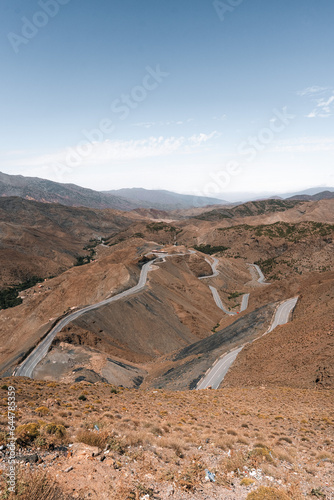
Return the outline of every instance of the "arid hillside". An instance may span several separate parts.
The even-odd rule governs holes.
[[[6,378],[2,380],[1,395],[0,445],[5,444],[4,437],[7,431],[7,407],[4,403],[8,387],[15,385],[17,406],[17,469],[18,485],[27,498],[44,499],[46,489],[63,496],[52,497],[57,499],[129,500],[133,499],[148,500],[253,500],[257,499],[300,500],[305,498],[330,500],[333,496],[334,435],[333,390],[300,390],[285,388],[236,388],[215,390],[175,392],[160,390],[137,391],[117,388],[105,383],[90,384],[83,381],[72,384],[36,381],[20,378]],[[0,470],[4,470],[9,451],[3,448],[1,454]],[[0,474],[0,485],[2,492],[7,493],[6,474]],[[212,473],[214,481],[208,480],[208,471]]]
[[[126,249],[112,251],[101,246],[97,247],[97,253],[101,252],[101,258],[98,257],[96,262],[72,268],[58,276],[23,292],[23,303],[15,307],[0,311],[0,357],[1,371],[7,370],[35,345],[49,330],[57,319],[68,313],[71,309],[98,302],[125,288],[129,288],[137,282],[140,271],[138,264],[139,257],[151,249],[152,245],[134,241],[132,246],[128,245]]]
[[[304,388],[323,388],[334,387],[334,285],[334,272],[326,273],[309,275],[297,282],[291,280],[284,293],[291,296],[298,295],[299,300],[293,314],[293,320],[286,325],[278,326],[275,330],[244,348],[239,355],[224,380],[223,387],[274,386],[280,386]],[[269,287],[263,292],[262,301],[272,300],[277,293],[277,287]]]
[[[75,208],[52,204],[40,203],[19,198],[0,198],[0,230],[1,234],[0,257],[0,285],[11,285],[24,281],[34,275],[44,278],[61,273],[73,265],[78,255],[84,255],[90,252],[82,249],[89,244],[89,240],[108,236],[130,225],[133,221],[133,215],[129,218],[123,213],[111,210],[96,210],[85,208]]]
[[[62,492],[58,500],[81,498],[129,500],[159,499],[300,500],[306,497],[330,499],[334,494],[331,479],[333,469],[334,291],[333,200],[299,203],[278,210],[276,204],[252,206],[252,215],[242,206],[230,217],[212,221],[195,218],[174,220],[167,212],[120,212],[70,208],[9,198],[0,204],[7,260],[12,248],[20,252],[23,269],[56,261],[59,275],[20,292],[22,304],[0,311],[0,369],[3,377],[11,375],[15,366],[34,348],[60,318],[75,310],[113,296],[137,284],[143,264],[161,254],[150,270],[145,289],[86,313],[67,324],[55,338],[50,351],[36,367],[33,380],[18,377],[2,378],[3,404],[8,386],[15,385],[17,394],[18,481],[27,498],[45,498],[45,490]],[[195,390],[198,383],[220,356],[244,345],[218,390]],[[279,303],[297,295],[299,299],[289,322],[267,333]],[[6,442],[7,407],[3,408],[0,424],[0,446]],[[258,262],[268,283],[262,283],[253,264]],[[215,287],[224,309],[219,308],[209,287]],[[240,310],[243,294],[250,294],[246,310]],[[88,257],[73,267],[73,262],[79,255]],[[27,482],[27,462],[34,481]],[[4,447],[0,451],[5,462],[9,451]],[[7,265],[13,279],[14,265]],[[7,488],[0,474],[2,490]]]
[[[189,246],[195,248],[197,253],[171,257],[156,263],[145,290],[135,295],[85,314],[66,326],[54,341],[52,350],[39,366],[36,375],[40,378],[74,381],[78,378],[91,381],[104,380],[125,386],[162,387],[177,389],[192,388],[217,358],[232,348],[254,340],[266,331],[278,302],[302,293],[310,273],[318,272],[320,281],[334,266],[333,224],[318,221],[280,222],[255,224],[256,220],[267,222],[268,217],[290,213],[290,219],[305,205],[305,218],[315,213],[325,220],[331,200],[303,204],[281,211],[272,203],[266,205],[267,214],[235,219],[230,227],[211,222],[192,219],[172,222],[137,219],[135,214],[125,217],[115,212],[44,205],[48,212],[43,213],[40,204],[20,200],[22,214],[27,202],[35,211],[22,220],[32,227],[45,224],[47,218],[54,234],[57,226],[79,240],[100,234],[90,232],[99,228],[114,231],[102,244],[94,239],[94,262],[73,268],[54,278],[21,293],[23,304],[0,312],[1,335],[5,340],[1,352],[2,373],[6,372],[49,331],[53,324],[72,309],[95,303],[134,285],[140,274],[139,260],[149,251],[156,251],[165,244],[165,251],[187,254]],[[216,306],[208,284],[216,288],[223,303],[230,311],[239,312],[242,294],[251,293],[248,308],[238,316],[228,316]],[[219,256],[219,276],[203,281],[197,277],[211,274],[211,268],[205,259],[207,253]],[[271,286],[259,285],[256,271],[248,265],[255,262],[259,264]],[[309,320],[321,331],[327,327],[320,312]],[[314,354],[315,365],[321,363],[322,345],[320,340]],[[311,387],[314,376],[309,372],[305,387]],[[285,382],[278,371],[277,385]],[[234,223],[251,219],[253,224]],[[19,210],[12,222],[19,223]],[[304,386],[297,377],[296,387]],[[256,211],[263,210],[263,205],[256,205]],[[300,330],[301,339],[308,333]],[[248,208],[238,208],[244,213]],[[17,206],[16,198],[11,202]]]
[[[88,368],[99,376],[115,384],[115,373],[109,371],[115,363],[126,371],[121,385],[136,385],[138,375],[134,368],[150,373],[154,361],[165,355],[194,343],[210,335],[221,317],[221,312],[212,299],[212,295],[207,285],[198,279],[191,269],[195,267],[211,273],[211,269],[200,256],[190,254],[183,256],[168,257],[165,262],[157,262],[154,270],[150,272],[146,290],[134,295],[85,314],[69,324],[57,335],[51,351],[38,367],[36,377],[42,378],[55,377],[73,381],[82,374],[77,374],[76,369]],[[66,356],[70,349],[72,353],[70,366],[61,366],[61,359]],[[55,373],[55,361],[58,367]]]

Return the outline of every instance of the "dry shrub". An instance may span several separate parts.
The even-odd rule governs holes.
[[[281,442],[279,441],[284,441],[290,444],[292,444],[293,440],[292,442],[292,439],[286,436],[281,436],[283,437],[280,437],[278,441]]]
[[[37,413],[40,416],[45,416],[49,414],[50,412],[49,408],[45,407],[46,406],[43,406],[39,407],[34,410],[36,414]]]
[[[276,489],[276,488],[269,487],[265,487],[261,486],[261,487],[256,490],[257,491],[252,492],[247,495],[247,500],[292,500],[284,491]]]
[[[66,437],[67,432],[65,426],[60,424],[52,423],[48,423],[42,427],[41,431],[46,433],[47,434],[56,436],[58,438],[62,438]]]
[[[250,478],[243,478],[240,483],[241,486],[245,486],[246,487],[250,486],[255,483],[255,480]]]
[[[15,493],[8,491],[8,484],[3,485],[2,498],[9,500],[17,499],[22,500],[71,500],[74,498],[62,491],[61,486],[52,478],[47,473],[33,472],[28,472],[19,470],[16,479],[16,491]]]
[[[320,461],[324,461],[332,463],[334,463],[334,455],[331,454],[327,452],[323,451],[324,452],[320,452],[316,457],[316,460]]]
[[[233,449],[233,448],[235,444],[235,440],[232,438],[225,437],[223,438],[219,438],[216,442],[216,446],[221,449],[225,450],[229,449]]]
[[[276,457],[281,461],[285,461],[291,464],[294,464],[294,460],[291,456],[291,455],[284,451],[285,450],[282,451],[276,448],[274,452]]]
[[[245,445],[249,445],[249,441],[245,438],[243,437],[239,437],[237,441],[237,443]]]
[[[108,434],[105,432],[95,432],[88,430],[82,430],[77,433],[76,437],[76,441],[90,446],[95,446],[101,449],[105,448],[108,438]]]
[[[175,453],[179,458],[183,458],[183,454],[184,444],[181,440],[177,440],[172,438],[162,438],[160,439],[159,440],[159,446],[165,448],[174,449]]]
[[[16,430],[16,436],[18,444],[23,446],[31,443],[35,440],[34,439],[38,437],[40,433],[40,424],[36,423],[26,423],[28,424],[23,424],[18,426]]]
[[[187,491],[194,492],[201,483],[205,476],[204,470],[205,468],[199,457],[195,456],[191,458],[191,464],[186,467],[182,469],[180,474],[176,481],[177,486]]]
[[[138,431],[129,431],[131,432],[127,432],[127,433],[122,442],[123,442],[124,446],[131,446],[136,447],[147,444],[151,444],[152,440],[152,438],[147,432],[143,431],[142,432]]]
[[[126,450],[126,449],[123,442],[114,435],[110,435],[107,439],[106,444],[107,449],[115,452],[120,454],[124,454]]]
[[[230,457],[227,457],[222,460],[221,465],[222,468],[225,473],[233,472],[237,473],[242,471],[243,467],[246,463],[246,459],[245,455],[241,452],[232,452]]]
[[[253,467],[257,467],[259,465],[263,462],[273,463],[274,461],[272,454],[272,452],[268,447],[264,446],[257,446],[259,447],[254,447],[254,449],[253,450],[249,452],[248,457],[250,460]]]

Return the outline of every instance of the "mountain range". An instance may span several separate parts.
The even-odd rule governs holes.
[[[196,197],[189,195],[184,195],[166,191],[138,189],[128,189],[116,191],[102,192],[81,187],[74,184],[65,184],[35,177],[25,177],[21,175],[9,175],[0,172],[0,197],[8,197],[17,196],[25,199],[38,201],[48,203],[58,203],[63,205],[76,207],[81,206],[97,209],[113,208],[112,209],[128,211],[138,208],[154,208],[163,210],[182,209],[224,203],[222,200],[208,197]]]

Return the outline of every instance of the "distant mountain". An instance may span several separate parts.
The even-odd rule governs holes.
[[[332,191],[327,190],[319,193],[313,194],[315,195],[305,194],[301,194],[292,196],[286,199],[291,200],[314,201],[317,201],[325,199],[333,199],[334,197],[334,192]]]
[[[21,175],[9,175],[0,172],[0,197],[11,197],[15,196],[26,199],[47,203],[57,203],[62,205],[75,207],[82,206],[97,209],[105,209],[107,208],[119,210],[128,211],[140,208],[163,210],[183,209],[218,204],[223,204],[222,200],[206,197],[177,194],[169,191],[157,190],[133,189],[123,189],[115,191],[101,192],[81,187],[74,184],[65,184],[34,177],[25,177]]]
[[[64,184],[33,177],[26,177],[19,175],[8,175],[0,172],[0,197],[10,197],[15,196],[30,200],[33,200],[46,203],[58,203],[63,205],[76,207],[81,206],[98,209],[102,209],[107,208],[123,210],[131,210],[137,207],[129,201],[112,195],[77,186],[73,184]]]
[[[317,195],[326,192],[334,192],[334,187],[323,187],[319,186],[321,187],[316,187],[307,189],[297,192],[292,192],[279,195],[283,198],[289,198],[289,199],[296,196],[300,196],[304,195],[311,196]],[[323,198],[318,198],[321,199]]]
[[[185,209],[194,207],[202,207],[206,206],[227,203],[223,201],[224,200],[208,197],[180,194],[165,190],[149,190],[141,188],[135,188],[127,189],[123,189],[107,191],[108,194],[125,198],[143,208],[155,208],[160,210],[181,209]]]
[[[215,194],[219,199],[223,198],[231,203],[244,203],[250,201],[270,199],[285,199],[290,198],[295,196],[306,195],[315,195],[321,193],[325,191],[334,192],[334,187],[322,187],[320,186],[295,192],[279,193],[273,191],[269,192],[242,192],[220,193]],[[307,198],[304,200],[307,201]]]
[[[292,208],[299,204],[300,200],[291,200],[269,199],[267,200],[260,200],[246,203],[229,208],[224,207],[212,210],[196,216],[194,218],[207,221],[218,221],[222,219],[232,219],[236,217],[245,217],[263,215],[278,212],[283,212]]]

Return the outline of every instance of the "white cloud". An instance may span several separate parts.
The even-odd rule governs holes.
[[[91,142],[86,141],[82,144],[51,153],[37,155],[24,152],[20,155],[17,151],[14,158],[9,158],[8,152],[2,152],[0,155],[0,161],[4,166],[28,168],[43,168],[54,165],[62,165],[69,168],[77,166],[98,166],[110,164],[114,162],[131,161],[153,157],[161,157],[178,153],[182,154],[196,151],[211,140],[220,135],[215,131],[208,134],[202,133],[188,137],[181,136],[177,137],[151,136],[145,139],[124,141],[120,140],[106,140],[102,142]]]
[[[297,91],[297,95],[302,96],[311,96],[315,94],[320,94],[328,90],[328,87],[312,86],[299,91]]]
[[[132,126],[137,127],[146,128],[148,129],[154,127],[168,126],[173,125],[177,125],[179,126],[184,124],[184,121],[180,120],[176,121],[172,120],[168,121],[164,121],[150,122],[141,122],[133,123]],[[188,119],[187,122],[188,123],[192,121],[192,119]]]
[[[326,118],[334,114],[334,90],[330,88],[315,86],[313,86],[297,92],[298,95],[302,97],[309,97],[314,104],[313,109],[305,116],[308,118]]]

